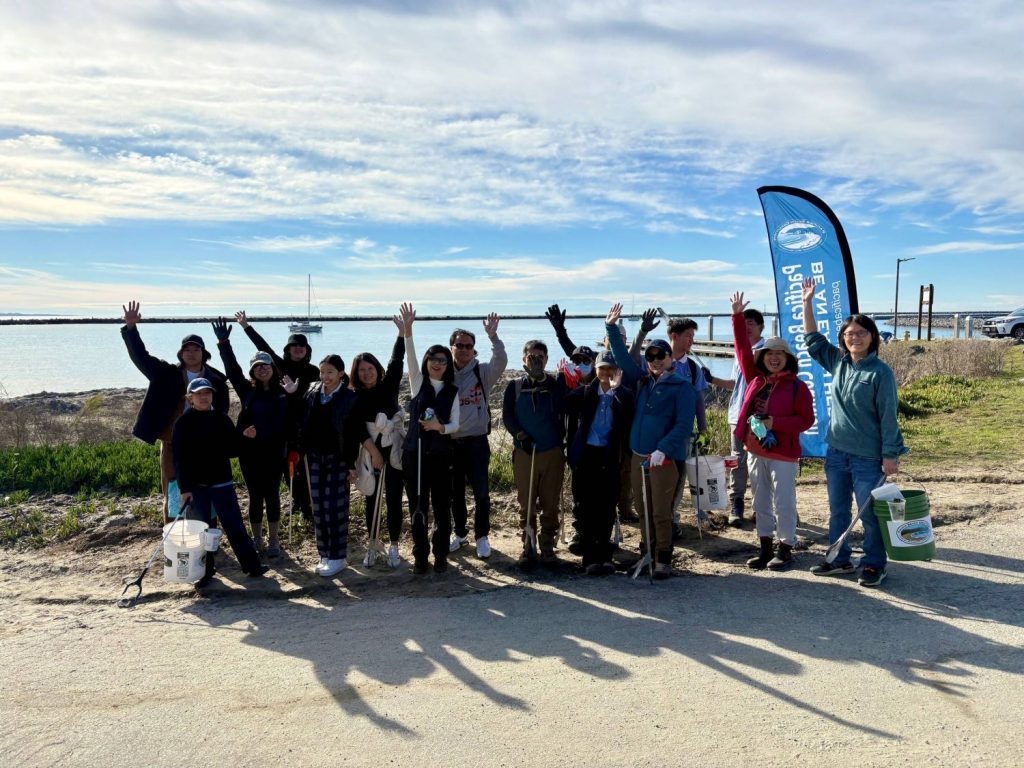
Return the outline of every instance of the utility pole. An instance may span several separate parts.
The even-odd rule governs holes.
[[[896,288],[894,304],[893,329],[893,340],[898,340],[898,336],[897,332],[898,328],[898,308],[899,286],[900,264],[906,262],[914,260],[917,257],[910,257],[908,258],[897,258],[896,279]]]

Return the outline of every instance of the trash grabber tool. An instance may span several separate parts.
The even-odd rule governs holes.
[[[534,503],[534,475],[536,452],[536,447],[535,443],[532,447],[530,469],[528,502],[527,509],[525,530],[526,536],[526,545],[534,554],[538,554],[538,549],[537,534],[532,523],[532,519]]]
[[[649,582],[653,583],[654,560],[653,553],[653,541],[651,529],[650,508],[648,500],[648,484],[650,467],[649,458],[645,458],[641,465],[641,475],[644,521],[647,548],[644,555],[637,564],[632,577],[635,580],[645,565],[648,566]]]
[[[560,496],[559,513],[559,540],[560,544],[564,545],[568,542],[565,537],[565,519],[564,504],[561,503],[564,497],[564,493],[565,479],[571,474],[571,468],[570,471],[565,473],[563,476],[563,492]],[[571,480],[570,482],[570,489],[571,487]]]
[[[622,534],[620,516],[618,510],[616,510],[613,526],[612,542],[615,548],[619,547],[622,541]]]
[[[142,581],[162,550],[165,542],[171,532],[176,521],[172,521],[168,526],[159,543],[152,553],[140,574],[134,580],[129,576],[124,577],[123,582],[125,586],[122,592],[122,596],[117,602],[117,607],[128,608],[133,607],[142,594]],[[187,502],[180,509],[177,519],[184,519],[191,503]],[[138,590],[135,595],[129,597],[125,596],[133,586]]]
[[[289,512],[288,542],[290,548],[292,544],[292,538],[295,500],[294,497],[294,489],[295,463],[289,460],[288,465],[289,487],[289,495],[290,499]]]
[[[380,539],[380,535],[382,512],[384,506],[385,484],[384,486],[388,465],[385,461],[378,479],[377,483],[374,513],[369,534],[370,538],[369,547],[373,550],[381,554],[386,555],[387,551]]]
[[[304,455],[303,457],[303,461],[305,473],[305,477],[310,503],[310,509],[313,510],[313,497],[311,483],[311,477],[309,467],[308,457]]]
[[[416,508],[412,514],[412,520],[414,524],[417,516],[421,516],[426,526],[426,515],[423,509],[423,500],[421,480],[422,476],[422,437],[417,437],[417,499]]]
[[[847,528],[835,542],[830,545],[825,555],[825,562],[830,563],[834,562],[842,545],[850,535],[857,523],[865,512],[873,502],[873,497],[869,494],[864,504],[860,506],[857,513],[853,518]],[[876,489],[886,482],[886,478],[884,473],[881,480],[875,487]]]

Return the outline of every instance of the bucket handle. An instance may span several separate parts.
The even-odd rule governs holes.
[[[927,495],[927,488],[924,483],[918,480],[913,477],[908,473],[897,473],[894,478],[899,486],[901,482],[899,482],[901,474],[905,477],[911,482],[919,486],[922,491]]]

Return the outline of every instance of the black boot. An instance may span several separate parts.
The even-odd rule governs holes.
[[[791,562],[793,558],[792,553],[792,546],[780,541],[777,553],[773,559],[767,563],[768,569],[775,570],[781,570],[787,567]]]
[[[733,527],[742,527],[744,512],[744,499],[741,497],[732,499],[729,521],[729,525]]]
[[[748,559],[746,563],[749,568],[754,569],[762,569],[766,567],[773,556],[773,537],[769,536],[767,537],[759,537],[760,547],[760,553],[758,556]]]
[[[208,586],[216,572],[215,563],[215,552],[206,552],[205,567],[205,572],[203,577],[196,584],[197,588],[202,588]]]

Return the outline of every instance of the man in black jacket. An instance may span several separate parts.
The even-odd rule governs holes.
[[[230,405],[226,378],[223,373],[207,365],[210,356],[201,337],[193,334],[184,337],[177,354],[177,364],[157,358],[147,352],[136,325],[142,320],[139,302],[131,301],[122,307],[124,324],[120,331],[130,358],[149,383],[145,396],[132,430],[133,435],[149,444],[160,442],[160,463],[164,518],[168,522],[168,486],[175,478],[174,462],[171,438],[174,423],[187,406],[185,396],[188,383],[197,378],[206,378],[214,388],[213,409],[226,414]]]

